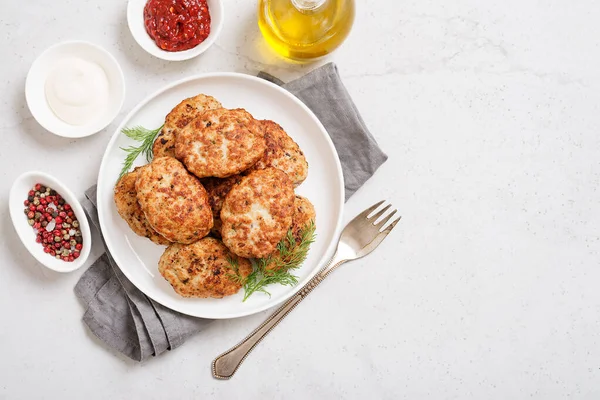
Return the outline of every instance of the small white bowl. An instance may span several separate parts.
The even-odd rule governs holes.
[[[43,265],[52,270],[59,272],[71,272],[81,267],[86,261],[90,253],[92,242],[89,224],[87,218],[81,205],[77,199],[69,189],[55,178],[42,172],[32,171],[23,174],[16,179],[11,188],[9,198],[9,206],[11,218],[16,231],[19,237],[29,252]],[[67,262],[57,259],[49,254],[45,253],[41,244],[36,242],[36,236],[34,230],[28,223],[27,217],[24,213],[24,202],[27,198],[28,192],[38,183],[50,187],[63,197],[71,206],[79,222],[83,240],[83,246],[79,258],[71,262]]]
[[[71,138],[78,138],[91,135],[105,128],[115,119],[121,108],[125,97],[125,81],[123,73],[117,61],[110,53],[98,46],[84,41],[69,41],[54,45],[45,50],[33,63],[28,73],[26,81],[26,101],[32,114],[39,124],[47,130],[59,136]],[[46,99],[45,88],[46,79],[58,61],[70,56],[75,56],[96,63],[103,68],[107,76],[109,84],[109,104],[104,113],[89,124],[78,126],[68,124],[57,117],[51,109]]]
[[[145,51],[154,56],[161,59],[171,61],[178,61],[187,60],[198,56],[208,49],[216,40],[221,31],[224,18],[224,14],[222,0],[206,0],[211,18],[211,24],[209,36],[201,43],[197,46],[189,50],[174,52],[170,52],[160,49],[147,32],[144,21],[144,10],[147,0],[128,0],[127,17],[129,28],[135,40]]]

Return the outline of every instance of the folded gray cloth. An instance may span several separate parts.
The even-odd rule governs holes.
[[[75,287],[75,294],[88,306],[83,319],[93,333],[110,347],[137,361],[141,361],[153,355],[162,354],[165,350],[177,348],[191,335],[201,330],[211,321],[182,314],[165,307],[147,297],[126,278],[107,250],[82,276]],[[86,198],[82,204],[89,220],[100,231],[96,205],[96,185],[86,191]]]
[[[202,330],[211,320],[190,317],[167,308],[153,301],[136,288],[123,274],[107,250],[81,277],[75,288],[75,293],[87,307],[83,321],[95,335],[110,347],[138,362],[180,346],[190,336]],[[380,165],[387,159],[366,127],[354,104],[341,81],[335,64],[329,63],[292,82],[286,84],[271,75],[261,72],[259,76],[284,87],[305,103],[318,117],[330,135],[340,157],[345,181],[345,194],[347,199],[370,178]],[[86,191],[86,198],[83,203],[85,213],[100,232],[96,206],[96,185]]]

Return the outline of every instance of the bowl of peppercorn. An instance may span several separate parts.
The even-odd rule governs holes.
[[[45,173],[37,171],[31,171],[23,174],[16,179],[10,191],[9,200],[10,215],[16,232],[26,248],[35,259],[46,267],[58,272],[71,272],[82,266],[88,258],[91,247],[91,235],[89,226],[86,216],[80,203],[71,191],[57,179]]]

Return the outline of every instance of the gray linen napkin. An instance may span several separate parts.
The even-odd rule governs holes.
[[[180,346],[187,338],[203,329],[211,320],[190,317],[167,308],[153,301],[136,288],[123,274],[107,250],[82,276],[75,287],[75,293],[87,307],[83,318],[84,322],[94,334],[111,348],[136,361],[142,361]],[[344,176],[346,200],[367,181],[387,158],[369,131],[340,79],[337,68],[333,63],[329,63],[287,84],[262,71],[258,76],[280,85],[298,97],[316,114],[330,135],[340,157]],[[86,191],[83,206],[90,220],[100,232],[96,206],[96,185]]]
[[[212,321],[182,314],[165,307],[147,297],[126,278],[107,250],[82,276],[75,287],[75,294],[88,306],[83,319],[93,333],[110,347],[137,361],[142,361],[153,355],[162,354],[165,350],[177,348],[191,335],[201,330]],[[86,198],[82,204],[89,220],[101,233],[96,206],[96,185],[85,191]]]

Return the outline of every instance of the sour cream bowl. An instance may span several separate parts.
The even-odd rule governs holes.
[[[45,50],[33,63],[28,73],[26,81],[26,101],[33,116],[39,124],[47,130],[59,136],[71,138],[78,138],[88,136],[98,132],[110,124],[117,116],[122,106],[125,96],[125,82],[123,73],[117,61],[110,53],[98,46],[84,41],[70,41],[57,44]],[[72,69],[64,73],[74,74],[74,84],[70,92],[48,93],[54,87],[65,86],[53,84],[52,80],[56,79],[57,69],[64,69],[65,63],[71,64]],[[76,124],[65,122],[70,120],[60,113],[65,111],[77,113],[78,107],[84,112],[90,113],[87,119],[77,118]],[[80,85],[76,82],[78,73],[87,74],[86,70],[82,69],[81,65],[94,67],[96,73],[92,76],[86,78],[89,85]],[[83,102],[72,107],[72,100]],[[68,81],[68,77],[63,74],[60,79]],[[88,88],[99,88],[98,94]],[[62,101],[61,108],[57,107],[56,101]],[[96,103],[105,105],[96,107]],[[49,101],[54,103],[52,108]],[[68,60],[80,60],[73,62]]]

